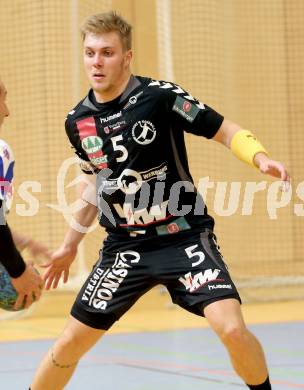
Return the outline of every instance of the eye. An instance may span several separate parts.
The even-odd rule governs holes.
[[[90,50],[86,50],[85,52],[86,56],[91,57],[95,56],[94,55],[94,52],[93,52]]]
[[[113,52],[109,50],[106,50],[104,53],[105,56],[107,57],[111,57],[113,54]]]

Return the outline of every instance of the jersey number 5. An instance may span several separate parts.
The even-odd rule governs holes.
[[[123,136],[122,135],[118,135],[111,138],[111,139],[113,146],[114,151],[117,151],[121,152],[121,156],[116,158],[117,163],[118,162],[122,162],[125,161],[128,157],[128,152],[124,145],[120,145],[117,143],[123,140]]]

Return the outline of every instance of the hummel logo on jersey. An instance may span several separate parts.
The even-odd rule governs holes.
[[[208,285],[208,289],[210,290],[219,289],[230,289],[230,290],[232,289],[232,285],[230,284],[219,284],[215,285]]]
[[[155,138],[156,134],[156,130],[153,124],[149,121],[145,120],[142,120],[135,123],[132,129],[132,134],[133,138],[138,144],[145,145],[152,143]]]
[[[100,122],[103,123],[107,122],[111,120],[116,119],[122,116],[122,112],[120,110],[119,112],[109,116],[105,118],[100,118]]]

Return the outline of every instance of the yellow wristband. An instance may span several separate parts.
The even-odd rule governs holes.
[[[233,137],[230,146],[231,150],[236,157],[252,166],[257,167],[254,163],[254,158],[256,154],[262,152],[268,155],[267,151],[265,149],[261,143],[257,140],[253,133],[247,130],[241,130],[236,132]]]

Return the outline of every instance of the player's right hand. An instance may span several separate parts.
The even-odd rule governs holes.
[[[44,285],[44,281],[35,269],[31,263],[26,265],[26,269],[20,277],[16,278],[11,278],[11,281],[18,294],[18,296],[15,305],[15,309],[18,309],[22,307],[27,308],[34,302],[39,301]]]
[[[51,260],[47,263],[40,266],[47,269],[43,277],[45,284],[46,291],[52,288],[56,289],[61,278],[63,275],[63,281],[65,284],[68,280],[69,274],[69,269],[76,256],[77,252],[77,247],[72,247],[63,245],[51,254]]]

